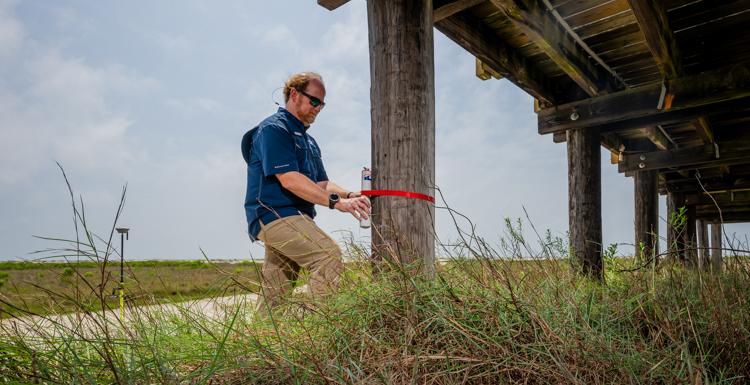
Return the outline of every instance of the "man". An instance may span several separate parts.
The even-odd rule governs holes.
[[[356,218],[367,218],[370,210],[370,200],[357,192],[348,191],[329,181],[322,162],[321,153],[316,141],[306,132],[325,105],[325,87],[320,74],[305,72],[292,75],[284,85],[285,106],[243,136],[242,151],[247,164],[247,189],[245,205],[249,234],[253,240],[261,240],[265,247],[265,259],[262,270],[262,291],[257,309],[276,306],[290,290],[300,268],[304,267],[310,270],[309,288],[312,295],[319,295],[336,286],[343,268],[340,249],[336,242],[314,223],[316,204],[352,214]]]

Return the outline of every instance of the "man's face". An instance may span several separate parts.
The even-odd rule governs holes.
[[[315,121],[317,114],[323,109],[323,103],[314,108],[311,104],[311,101],[309,97],[300,92],[295,92],[297,99],[295,105],[299,119],[305,126],[309,126]],[[318,99],[322,102],[324,102],[326,93],[324,85],[320,81],[313,79],[308,84],[304,92],[310,96]]]

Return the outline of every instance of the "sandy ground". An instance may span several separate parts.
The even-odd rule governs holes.
[[[100,336],[104,333],[115,337],[119,335],[133,323],[143,322],[147,324],[168,322],[175,317],[220,321],[239,310],[246,314],[251,313],[257,299],[256,293],[244,295],[210,298],[183,302],[136,307],[126,307],[122,319],[119,310],[101,312],[81,313],[74,313],[61,315],[35,316],[7,319],[0,321],[0,336],[22,336],[30,338],[42,337],[47,338],[63,335],[76,335],[82,337],[93,337]]]

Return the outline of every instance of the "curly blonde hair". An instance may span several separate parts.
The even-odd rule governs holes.
[[[304,91],[311,80],[315,79],[323,83],[323,80],[321,75],[315,72],[308,71],[294,74],[289,77],[286,81],[284,85],[284,101],[288,102],[290,95],[291,89],[295,89],[299,91]]]

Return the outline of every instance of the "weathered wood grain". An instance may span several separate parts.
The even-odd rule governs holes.
[[[435,105],[432,5],[432,0],[369,0],[368,5],[371,81],[372,167],[373,189],[386,189],[412,191],[433,196],[435,191]],[[375,258],[395,258],[404,263],[422,260],[429,272],[434,268],[435,248],[434,225],[434,205],[426,201],[396,197],[375,197],[372,208],[372,245]]]
[[[637,171],[634,178],[635,220],[635,241],[637,256],[643,262],[648,261],[653,254],[658,254],[658,204],[657,181],[657,173],[654,171]]]
[[[684,110],[700,115],[705,111],[698,108],[724,102],[750,97],[750,63],[744,62],[702,74],[678,78],[669,83],[669,94],[673,95],[673,101],[669,109],[659,109],[658,105],[662,92],[662,84],[658,82],[597,97],[542,109],[538,114],[539,133],[544,134],[571,129],[587,127],[597,127],[601,130],[607,131],[602,126],[615,123],[624,123],[613,126],[618,128],[644,126],[644,122],[666,120]],[[577,119],[571,119],[571,115],[575,110]],[[684,118],[680,115],[678,121]]]
[[[473,7],[482,3],[487,0],[456,0],[436,8],[433,13],[433,21],[437,22],[453,15],[460,12]]]
[[[583,274],[598,280],[603,280],[602,257],[601,181],[601,171],[600,138],[599,134],[595,129],[591,130],[571,130],[567,132],[568,186],[570,248],[577,266]]]

